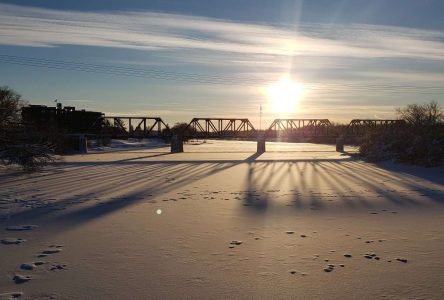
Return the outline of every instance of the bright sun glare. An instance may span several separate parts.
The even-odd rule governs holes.
[[[303,86],[301,83],[295,82],[287,78],[285,78],[280,80],[280,81],[269,86],[267,90],[269,98],[273,112],[280,113],[289,113],[294,112],[297,108],[301,96],[303,91]]]

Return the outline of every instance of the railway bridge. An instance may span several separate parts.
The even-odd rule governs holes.
[[[406,123],[402,120],[358,119],[352,119],[348,125],[334,125],[328,119],[306,118],[295,118],[275,119],[268,128],[257,130],[248,118],[234,118],[226,117],[222,118],[206,117],[194,118],[183,126],[171,129],[160,116],[106,116],[101,112],[78,111],[73,107],[63,107],[59,102],[55,108],[38,105],[32,105],[22,109],[22,116],[25,124],[42,129],[49,128],[57,130],[65,135],[79,140],[79,148],[85,148],[80,146],[87,138],[167,138],[179,144],[185,139],[242,139],[257,140],[264,144],[265,150],[265,140],[278,139],[293,142],[305,142],[309,141],[326,142],[331,142],[338,138],[358,138],[375,129],[392,130]]]
[[[158,137],[169,138],[176,134],[182,138],[191,139],[257,139],[259,135],[268,138],[288,138],[297,140],[297,138],[325,138],[348,137],[361,137],[370,130],[377,128],[389,130],[405,124],[404,120],[358,119],[352,119],[348,125],[333,125],[329,119],[317,119],[297,118],[275,119],[268,128],[261,130],[257,130],[248,118],[218,118],[206,117],[194,118],[178,131],[173,132],[167,123],[165,123],[161,117],[115,116],[102,116],[96,120],[90,128],[94,128],[94,131],[87,131],[86,134],[91,136],[98,135],[102,137],[105,136],[112,138],[149,138]]]

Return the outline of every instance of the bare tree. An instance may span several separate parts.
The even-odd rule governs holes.
[[[400,119],[404,120],[408,123],[414,125],[435,125],[444,122],[444,112],[442,108],[438,104],[436,101],[431,101],[430,103],[418,104],[412,104],[405,107],[396,109],[396,113]]]
[[[20,123],[21,119],[21,109],[28,103],[22,99],[21,96],[13,90],[7,87],[0,87],[0,162],[7,165],[16,164],[20,165],[25,171],[34,171],[40,169],[49,162],[53,160],[53,146],[47,141],[42,133],[35,130],[30,130],[26,128]]]
[[[20,94],[17,93],[13,90],[6,86],[4,87],[0,87],[0,128],[5,128],[8,124],[19,121],[21,116],[21,108],[28,103],[22,99]]]

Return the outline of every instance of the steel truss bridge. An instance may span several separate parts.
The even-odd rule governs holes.
[[[307,137],[318,138],[343,136],[354,137],[362,137],[369,129],[378,128],[385,130],[391,130],[398,126],[405,124],[404,120],[357,119],[353,119],[348,125],[338,126],[333,126],[331,122],[327,119],[275,119],[271,124],[268,129],[258,131],[247,118],[236,119],[232,118],[194,118],[188,125],[182,133],[183,136],[194,138],[257,138],[258,134],[263,134],[267,137]]]
[[[245,118],[241,119],[235,118],[193,118],[184,130],[182,134],[183,136],[195,138],[243,138],[252,137],[256,135],[257,131],[249,120]]]
[[[113,138],[140,138],[159,137],[165,135],[170,135],[171,133],[169,126],[159,117],[147,117],[125,116],[106,116],[99,118],[101,129],[100,135],[105,136],[109,136]]]
[[[282,135],[291,136],[300,136],[304,137],[307,136],[314,137],[325,136],[329,136],[329,133],[332,133],[330,129],[332,125],[328,119],[275,119],[272,123],[268,129],[266,133],[267,136],[278,136]]]
[[[263,130],[256,130],[248,118],[209,118],[193,118],[178,134],[185,138],[198,138],[202,139],[213,138],[227,139],[234,138],[243,138],[250,139],[257,138],[259,134],[263,134],[268,138],[283,137],[294,138],[302,137],[313,138],[319,137],[320,138],[344,136],[351,137],[361,137],[369,130],[376,128],[381,128],[385,130],[389,130],[406,123],[402,120],[357,119],[353,119],[348,125],[338,126],[333,126],[331,122],[327,119],[275,119],[267,129]],[[168,125],[159,117],[114,116],[103,116],[97,120],[93,127],[97,128],[99,123],[100,133],[96,131],[96,135],[106,136],[113,138],[130,138],[171,137],[173,134]]]
[[[351,136],[363,136],[365,133],[374,128],[381,128],[385,130],[392,130],[396,128],[405,124],[405,120],[391,120],[369,119],[352,119],[347,128],[346,135]]]

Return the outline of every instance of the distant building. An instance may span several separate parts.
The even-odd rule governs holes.
[[[60,133],[75,134],[82,133],[99,134],[101,129],[101,118],[104,114],[100,112],[87,111],[83,110],[76,110],[75,107],[68,106],[62,107],[61,103],[57,103],[57,107],[48,107],[44,105],[32,105],[22,108],[22,119],[25,125],[38,129],[55,130]]]

